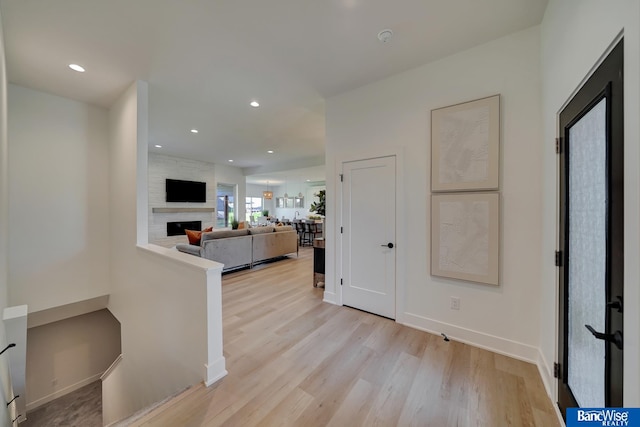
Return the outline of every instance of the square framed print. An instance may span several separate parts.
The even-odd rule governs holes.
[[[498,190],[499,186],[500,107],[500,95],[485,98],[437,109],[431,111],[431,188],[433,192]]]
[[[431,275],[495,285],[499,285],[499,213],[500,207],[499,192],[476,192],[468,193],[433,194],[431,198]]]
[[[294,208],[295,204],[294,202],[294,198],[292,197],[288,197],[286,198],[285,199],[285,207],[288,208]]]

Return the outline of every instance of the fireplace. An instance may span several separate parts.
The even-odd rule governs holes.
[[[177,222],[167,222],[167,236],[185,235],[185,229],[191,230],[195,230],[200,231],[202,228],[202,221],[181,221]]]

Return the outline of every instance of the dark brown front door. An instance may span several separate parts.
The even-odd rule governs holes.
[[[559,353],[558,404],[566,420],[566,407],[621,407],[623,403],[622,389],[623,381],[623,224],[623,149],[624,145],[623,124],[623,43],[621,40],[560,114],[560,216],[559,321]]]

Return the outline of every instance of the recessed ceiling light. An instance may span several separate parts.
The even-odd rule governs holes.
[[[256,108],[260,106],[259,102],[258,102],[254,100],[250,102],[250,106],[254,107]]]
[[[394,32],[390,29],[385,29],[381,31],[380,31],[377,36],[380,42],[385,43],[392,39],[393,33]]]
[[[235,161],[233,159],[229,159],[229,160],[227,161],[231,163]]]
[[[77,64],[69,64],[68,67],[73,70],[79,72],[85,72],[85,68]]]
[[[310,179],[306,179],[306,182],[310,182]]]
[[[190,132],[196,134],[198,133],[198,130],[196,129],[191,129]]]
[[[162,145],[157,144],[156,143],[155,148],[162,148]]]
[[[275,152],[272,150],[268,150],[267,152],[268,154],[272,154]]]

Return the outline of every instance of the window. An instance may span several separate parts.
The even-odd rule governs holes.
[[[259,197],[246,197],[246,218],[252,222],[257,222],[257,217],[262,216],[263,204],[263,199]]]
[[[219,184],[217,186],[217,204],[216,209],[217,213],[216,218],[216,228],[223,228],[231,226],[232,221],[235,219],[234,203],[235,195],[235,185]]]

